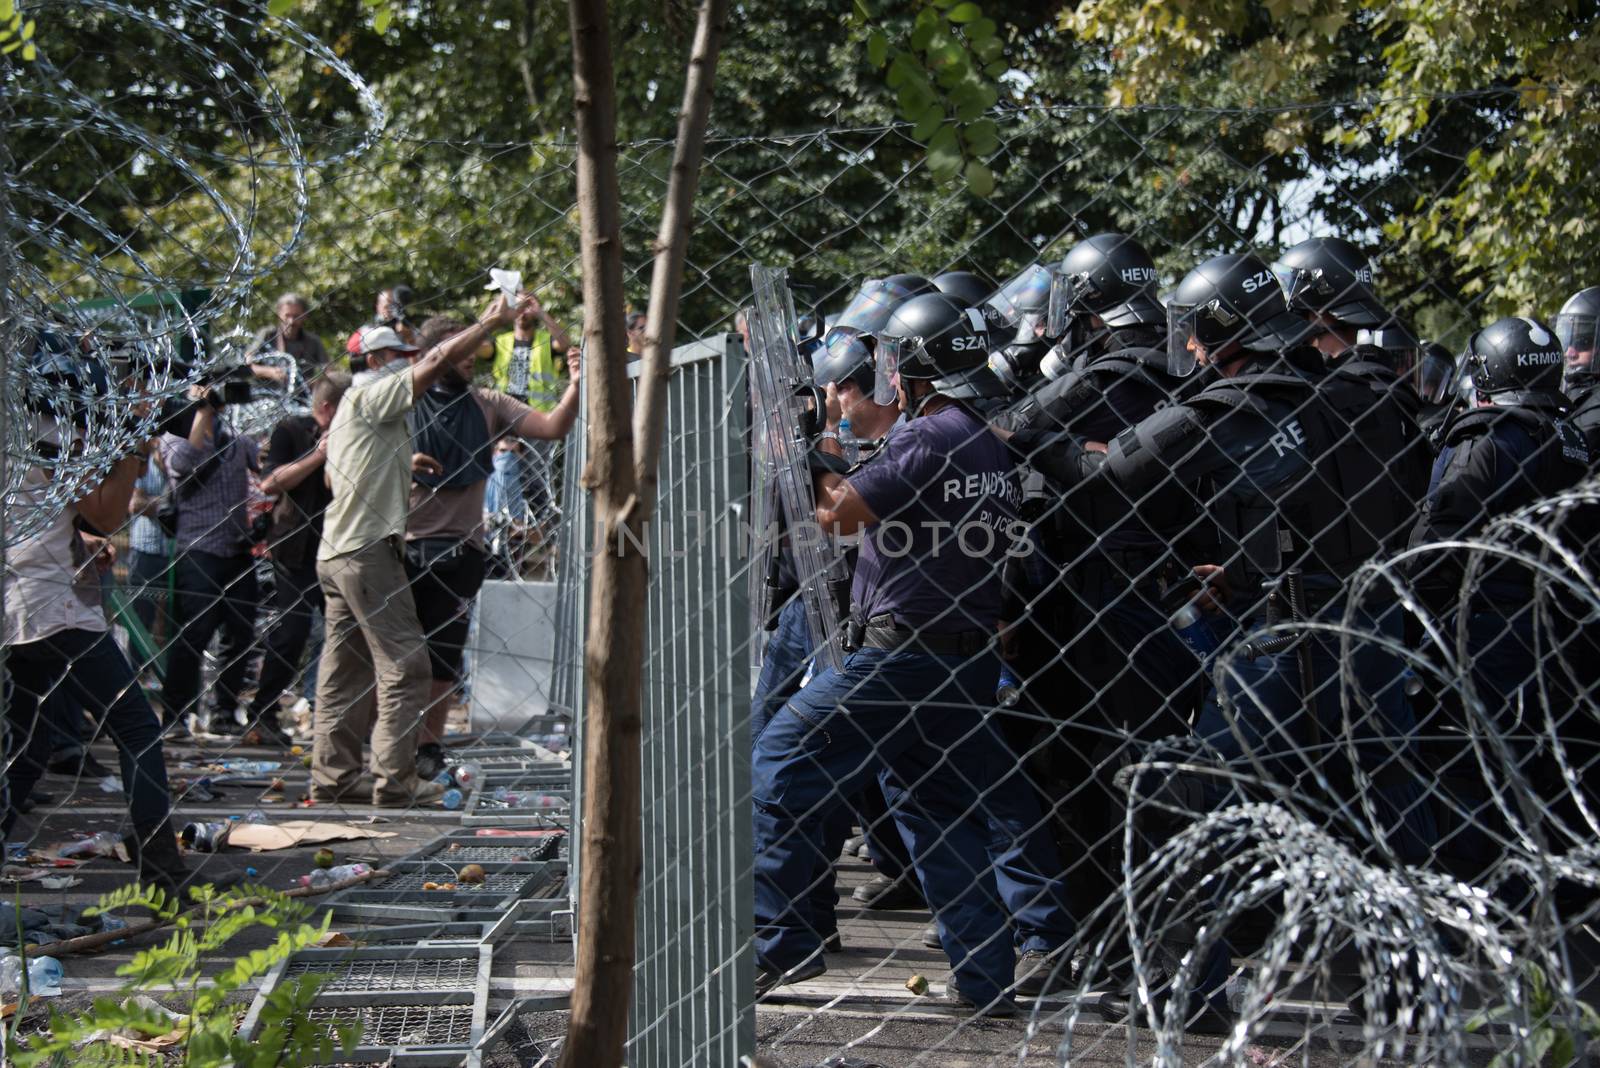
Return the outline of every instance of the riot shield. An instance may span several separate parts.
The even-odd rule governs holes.
[[[833,541],[822,533],[815,520],[815,501],[808,461],[807,422],[816,419],[811,362],[800,355],[798,322],[788,284],[786,268],[751,267],[755,306],[749,318],[750,352],[748,371],[756,484],[773,484],[785,527],[781,550],[791,553],[801,598],[820,665],[837,668],[842,664],[843,650],[839,616],[829,595],[828,582],[840,574],[844,561]],[[770,541],[767,528],[756,527],[755,538]],[[761,505],[754,510],[760,519]]]

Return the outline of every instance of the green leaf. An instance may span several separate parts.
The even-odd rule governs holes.
[[[867,48],[869,61],[874,68],[881,68],[887,60],[888,54],[888,43],[886,35],[880,30],[875,29],[868,35]]]
[[[8,21],[12,19],[15,13],[15,9],[14,0],[0,0],[0,21]]]
[[[927,143],[946,118],[944,109],[937,104],[933,104],[928,107],[917,120],[911,136],[916,140],[923,143]]]
[[[990,78],[997,78],[1007,72],[1009,68],[1009,64],[1002,60],[1001,61],[991,62],[984,67],[983,73]]]
[[[982,18],[966,26],[963,32],[968,41],[973,44],[994,38],[997,31],[997,26],[993,19]]]
[[[973,22],[983,17],[981,9],[976,3],[968,1],[959,3],[946,14],[947,19],[952,23],[961,24]]]
[[[294,5],[295,0],[269,0],[268,7],[268,11],[270,15],[281,18],[286,16]]]
[[[997,122],[989,119],[981,119],[966,126],[962,134],[972,155],[986,157],[995,151],[999,145],[999,135]]]
[[[985,200],[993,194],[995,183],[993,172],[981,162],[975,160],[968,163],[965,169],[967,188],[972,195]]]
[[[1004,53],[1004,43],[997,37],[992,36],[972,43],[972,50],[980,62],[986,64],[990,64],[1000,59]],[[997,75],[990,74],[991,78]]]
[[[376,12],[374,19],[374,28],[378,34],[385,34],[391,22],[393,15],[393,9],[386,4]]]
[[[928,143],[927,159],[930,169],[936,177],[942,181],[953,177],[960,171],[962,160],[957,130],[954,126],[946,125],[939,129]]]
[[[914,28],[910,38],[910,45],[914,51],[923,51],[927,49],[939,27],[936,22],[932,21],[925,22],[919,18],[918,23]],[[929,9],[924,9],[925,14]]]

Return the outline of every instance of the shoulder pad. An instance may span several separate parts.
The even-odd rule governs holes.
[[[1590,466],[1592,459],[1588,443],[1578,427],[1566,419],[1555,419],[1553,423],[1553,428],[1561,446],[1563,458],[1570,462],[1586,467]]]
[[[1249,410],[1262,415],[1266,415],[1268,404],[1268,394],[1274,390],[1252,388],[1260,379],[1277,376],[1239,376],[1235,378],[1220,379],[1187,400],[1186,404],[1199,409],[1218,408],[1229,410]]]
[[[1180,460],[1205,439],[1206,425],[1200,413],[1187,405],[1174,405],[1157,411],[1136,425],[1125,430],[1108,444],[1106,465],[1111,474],[1127,488],[1137,491],[1155,484]]]
[[[1473,408],[1454,422],[1444,440],[1444,445],[1455,445],[1461,442],[1490,433],[1493,427],[1505,421],[1512,422],[1531,434],[1549,428],[1554,421],[1542,412],[1519,407],[1487,406]]]

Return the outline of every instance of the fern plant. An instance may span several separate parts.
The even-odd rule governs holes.
[[[263,887],[240,887],[219,893],[211,885],[188,890],[195,906],[187,910],[160,888],[132,885],[104,896],[89,915],[127,908],[145,908],[175,927],[166,944],[141,950],[117,972],[128,980],[117,996],[96,999],[88,1010],[71,1014],[52,1013],[46,1031],[18,1040],[21,1009],[7,1038],[7,1049],[18,1068],[79,1068],[103,1065],[144,1065],[158,1058],[91,1036],[119,1031],[149,1038],[180,1032],[181,1064],[189,1068],[292,1068],[331,1061],[337,1047],[347,1053],[359,1042],[360,1024],[329,1026],[312,1023],[308,1012],[323,977],[315,975],[279,984],[266,1001],[255,1036],[247,1039],[236,1034],[237,1007],[228,1003],[229,997],[260,979],[277,963],[315,942],[327,932],[328,918],[310,924],[311,909],[300,901]],[[236,957],[228,968],[208,980],[201,975],[202,964],[242,933],[261,926],[280,930],[272,944]],[[182,992],[188,1015],[176,1021],[164,1013],[137,1003],[131,994],[168,985]]]

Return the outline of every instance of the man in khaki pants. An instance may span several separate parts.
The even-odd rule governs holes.
[[[514,306],[499,296],[476,324],[445,340],[418,359],[418,349],[385,325],[363,330],[356,376],[329,430],[326,469],[334,498],[326,511],[316,570],[325,600],[325,639],[319,667],[311,797],[327,803],[355,795],[362,785],[362,745],[371,725],[373,804],[393,808],[437,801],[444,791],[439,784],[419,780],[415,768],[415,734],[428,703],[431,670],[424,640],[402,558],[413,463],[424,469],[438,462],[414,452],[406,414],[449,366],[511,323],[523,302]]]

